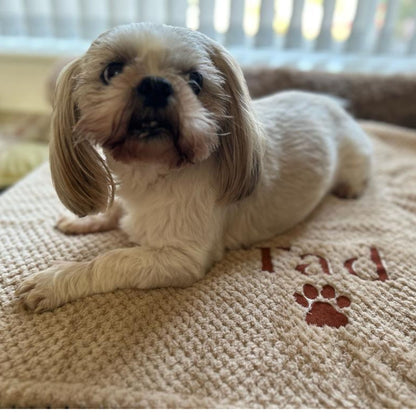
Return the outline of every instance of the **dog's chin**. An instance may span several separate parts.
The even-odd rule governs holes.
[[[148,134],[143,132],[139,133],[134,133],[128,134],[109,149],[114,159],[120,162],[127,163],[134,161],[150,163],[156,163],[166,165],[173,167],[181,163],[181,157],[176,148],[171,134],[167,131],[160,131],[160,132]]]

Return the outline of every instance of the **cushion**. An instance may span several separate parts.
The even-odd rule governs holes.
[[[0,113],[0,190],[13,184],[25,176],[48,158],[48,133],[50,121],[48,115],[34,115],[15,113]]]
[[[416,255],[416,132],[381,124],[365,123],[374,136],[375,159],[373,177],[363,197],[356,200],[343,200],[329,194],[308,219],[288,232],[249,249],[231,251],[200,281],[190,287],[147,290],[124,290],[96,295],[70,303],[51,312],[35,314],[24,310],[15,294],[16,287],[32,273],[47,267],[55,261],[90,259],[103,251],[128,245],[128,239],[120,230],[83,236],[64,236],[53,227],[63,209],[52,188],[48,166],[44,165],[0,196],[0,406],[5,407],[250,407],[306,407],[313,408],[416,407]]]
[[[30,172],[48,158],[48,144],[40,143],[23,142],[10,145],[3,149],[0,142],[0,188],[4,188],[11,185],[28,174]]]

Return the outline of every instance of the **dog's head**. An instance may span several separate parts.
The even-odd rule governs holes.
[[[109,158],[119,163],[133,165],[138,163],[159,165],[169,169],[184,169],[187,165],[199,163],[213,156],[219,165],[214,174],[218,175],[219,199],[225,201],[239,200],[252,192],[257,182],[260,167],[259,146],[260,129],[250,108],[250,100],[241,70],[224,48],[200,33],[182,28],[143,23],[117,27],[99,36],[84,55],[70,63],[63,69],[57,82],[53,119],[53,135],[50,148],[52,177],[59,197],[70,210],[81,216],[105,210],[113,199],[115,184],[107,162]]]

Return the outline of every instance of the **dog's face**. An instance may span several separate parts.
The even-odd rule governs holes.
[[[208,51],[197,43],[189,32],[168,26],[135,25],[115,29],[99,37],[81,60],[75,96],[80,116],[75,128],[75,136],[100,145],[117,160],[126,163],[136,160],[149,163],[166,164],[173,168],[186,163],[197,163],[207,158],[218,146],[219,123],[225,113],[224,90],[222,86],[224,79],[209,57]]]
[[[232,194],[230,199],[238,199],[248,194],[257,176],[257,125],[249,110],[249,98],[240,69],[224,49],[200,33],[181,28],[150,24],[131,24],[113,29],[101,35],[91,46],[84,56],[74,61],[66,67],[58,80],[53,121],[54,135],[51,145],[51,164],[54,183],[62,202],[74,212],[81,215],[105,209],[114,190],[114,183],[105,159],[101,158],[95,148],[100,145],[106,156],[120,163],[133,165],[137,163],[159,165],[169,169],[183,168],[187,165],[199,163],[214,154],[218,160],[218,174],[223,183],[218,195]]]

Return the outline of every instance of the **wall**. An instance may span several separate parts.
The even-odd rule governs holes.
[[[0,112],[23,112],[37,114],[48,114],[50,110],[49,100],[47,96],[47,83],[57,60],[57,57],[47,56],[18,55],[12,54],[0,54]]]

